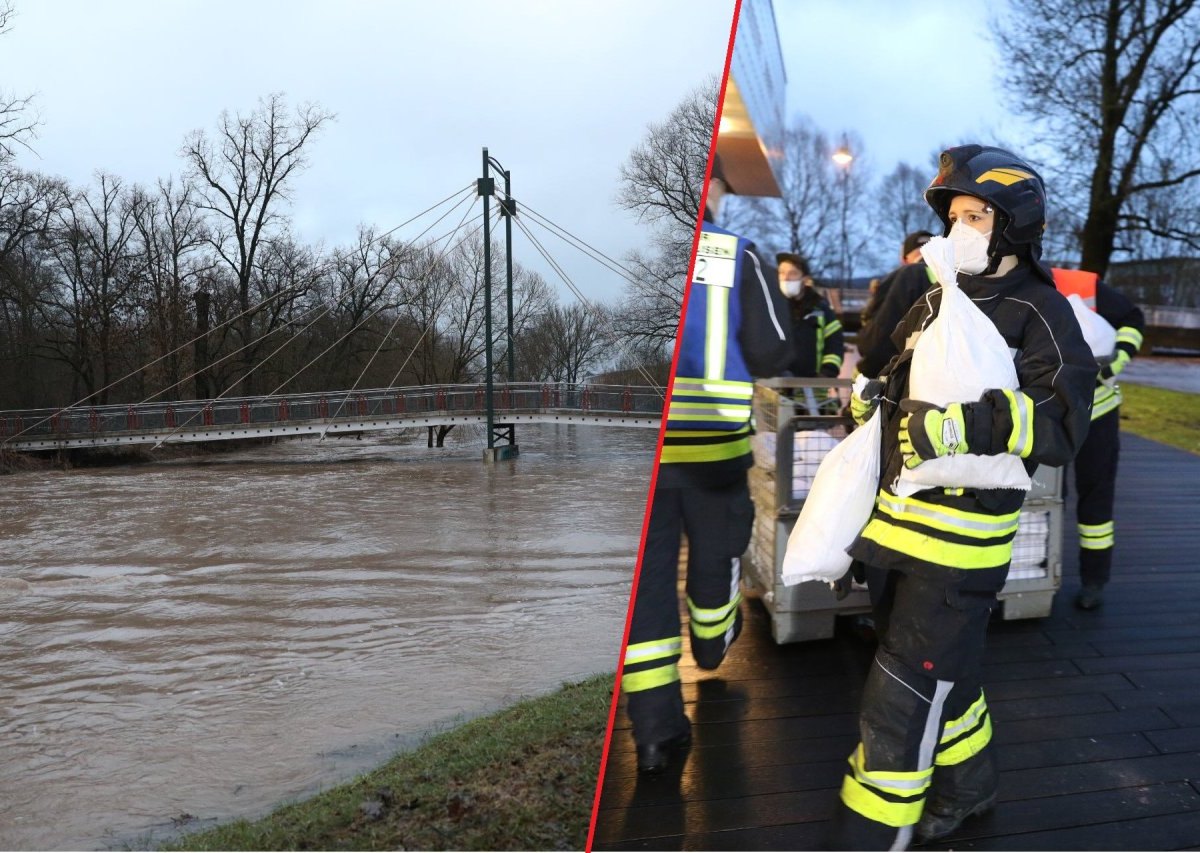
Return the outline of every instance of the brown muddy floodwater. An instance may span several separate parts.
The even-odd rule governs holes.
[[[369,769],[427,733],[616,665],[656,437],[655,430],[531,425],[518,429],[521,457],[491,468],[482,463],[480,434],[461,435],[456,446],[427,451],[423,436],[301,441],[170,463],[0,476],[0,850],[153,847],[179,831],[238,816],[252,817]]]

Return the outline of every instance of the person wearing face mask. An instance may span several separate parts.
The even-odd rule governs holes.
[[[992,721],[979,678],[989,615],[1006,578],[1024,492],[1016,489],[927,488],[905,499],[893,491],[901,469],[957,452],[1019,456],[1030,473],[1039,463],[1059,467],[1073,458],[1087,436],[1097,366],[1071,309],[1040,260],[1046,198],[1042,179],[1031,165],[1006,150],[970,144],[942,152],[939,171],[924,195],[953,243],[959,286],[1000,332],[1012,352],[1019,388],[987,390],[980,398],[939,406],[909,398],[909,373],[914,344],[939,311],[942,288],[935,285],[911,307],[890,336],[899,353],[850,405],[860,423],[878,406],[882,419],[881,487],[873,515],[848,552],[865,565],[879,645],[864,688],[860,721],[861,743],[851,756],[842,789],[833,849],[905,849],[912,840],[929,841],[951,834],[967,818],[989,811],[996,801],[997,773],[991,745]]]
[[[842,365],[844,352],[842,324],[829,304],[815,288],[809,265],[804,257],[795,253],[781,253],[776,255],[781,293],[789,299],[793,354],[787,374],[797,377],[838,377]]]
[[[716,669],[741,631],[740,557],[748,547],[755,515],[746,473],[751,466],[751,407],[755,377],[779,375],[791,354],[786,305],[773,268],[763,262],[751,242],[714,224],[724,195],[732,191],[719,158],[714,158],[698,247],[681,326],[674,376],[667,403],[665,429],[622,668],[621,689],[626,695],[640,774],[660,774],[690,746],[690,722],[684,711],[678,664],[683,653],[677,579],[682,535],[688,538],[686,588],[691,653],[699,669]]]
[[[920,249],[933,235],[926,231],[917,231],[907,235],[901,248],[901,265],[882,279],[877,290],[861,315],[861,327],[856,340],[859,357],[855,370],[870,378],[877,377],[882,369],[897,352],[890,336],[896,325],[914,303],[936,280],[921,256]]]

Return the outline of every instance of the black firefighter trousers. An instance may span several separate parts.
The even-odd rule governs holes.
[[[876,850],[907,849],[924,809],[952,813],[959,805],[979,803],[994,794],[996,777],[990,749],[991,721],[982,690],[980,676],[988,622],[1008,566],[973,577],[969,591],[951,577],[934,576],[917,568],[907,572],[867,567],[867,577],[879,643],[864,689],[860,719],[860,744],[850,758],[830,849]]]
[[[690,620],[689,627],[692,655],[700,669],[716,669],[741,629],[740,558],[750,542],[754,513],[745,473],[740,471],[732,482],[705,487],[655,488],[622,676],[635,743],[660,743],[685,733],[689,725],[684,713],[678,666],[682,650],[681,623],[678,596],[678,568],[682,534],[688,537],[686,588]]]
[[[1080,541],[1079,560],[1082,584],[1102,586],[1110,580],[1115,535],[1114,512],[1115,488],[1119,454],[1119,407],[1092,421],[1088,434],[1074,461],[1074,477],[1077,494],[1077,518]]]

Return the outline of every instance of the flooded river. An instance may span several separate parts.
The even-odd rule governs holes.
[[[258,814],[368,769],[428,732],[589,674],[615,669],[656,436],[655,430],[527,425],[518,430],[521,457],[493,467],[482,464],[479,434],[460,436],[457,446],[427,451],[423,436],[301,441],[170,463],[0,476],[0,850],[154,846],[182,825]]]

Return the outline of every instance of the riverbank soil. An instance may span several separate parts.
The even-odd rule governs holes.
[[[607,674],[565,686],[555,694],[527,701],[434,737],[417,750],[397,756],[376,771],[305,801],[284,807],[258,821],[240,821],[190,835],[162,849],[189,850],[584,850],[615,675]]]

